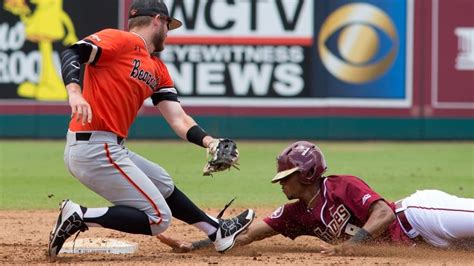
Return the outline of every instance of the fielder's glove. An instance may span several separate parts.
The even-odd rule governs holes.
[[[209,144],[208,150],[208,156],[209,160],[204,167],[203,171],[203,175],[206,176],[212,175],[212,173],[222,171],[230,168],[231,166],[237,169],[240,169],[236,166],[238,165],[239,153],[236,143],[230,139],[216,139]]]

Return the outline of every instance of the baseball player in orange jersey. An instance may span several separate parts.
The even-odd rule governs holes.
[[[93,226],[107,228],[135,234],[158,235],[166,230],[173,216],[202,230],[213,242],[217,251],[222,252],[231,248],[235,242],[235,237],[247,227],[254,219],[254,211],[250,209],[231,219],[222,219],[209,216],[193,204],[174,184],[169,174],[160,166],[127,149],[124,144],[128,131],[145,99],[149,97],[179,137],[206,148],[212,147],[218,140],[210,136],[196,124],[194,120],[184,112],[177,98],[177,92],[165,64],[151,53],[163,51],[168,30],[179,28],[182,22],[170,17],[166,6],[161,0],[134,0],[129,11],[129,32],[112,29],[107,29],[91,35],[71,46],[62,55],[62,74],[69,96],[69,101],[72,111],[64,157],[65,164],[72,175],[89,188],[114,204],[114,207],[88,208],[67,200],[62,202],[59,216],[50,236],[49,253],[51,257],[57,256],[64,242],[72,235]],[[80,68],[81,64],[86,64],[83,91],[79,85]]]

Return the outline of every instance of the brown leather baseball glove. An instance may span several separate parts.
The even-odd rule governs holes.
[[[209,146],[207,150],[209,160],[204,167],[203,171],[203,175],[206,176],[212,175],[212,173],[222,171],[228,169],[232,167],[238,169],[239,152],[236,144],[233,140],[225,138],[223,139],[215,139]]]

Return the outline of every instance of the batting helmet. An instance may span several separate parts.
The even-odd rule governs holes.
[[[272,183],[275,183],[287,177],[295,172],[299,172],[298,179],[301,184],[311,184],[315,183],[317,179],[321,177],[323,173],[328,169],[322,151],[315,145],[306,141],[299,141],[290,145],[281,152],[277,159],[278,174],[272,179]]]
[[[176,19],[169,16],[169,12],[167,7],[163,1],[164,0],[133,0],[129,10],[129,19],[132,18],[142,16],[154,16],[159,15],[168,19],[169,23],[169,30],[172,30],[178,28],[182,25],[182,22]]]

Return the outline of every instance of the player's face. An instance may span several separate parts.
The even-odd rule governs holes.
[[[160,52],[164,50],[165,42],[165,38],[166,40],[169,24],[169,18],[159,16],[156,18],[160,21],[157,32],[155,30],[155,35],[153,37],[153,43],[155,48],[155,52]]]
[[[300,196],[303,189],[303,188],[299,181],[298,180],[298,172],[296,172],[285,178],[279,181],[283,192],[289,200],[295,199],[299,199]]]

